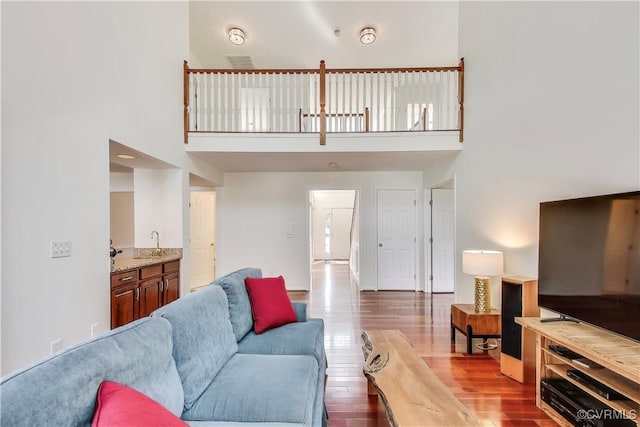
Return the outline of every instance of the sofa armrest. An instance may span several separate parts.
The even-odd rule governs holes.
[[[298,322],[306,322],[307,320],[307,314],[306,310],[308,305],[304,302],[292,302],[292,305],[296,314],[296,315]]]

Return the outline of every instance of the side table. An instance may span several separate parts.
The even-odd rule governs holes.
[[[474,304],[452,304],[451,309],[451,341],[455,343],[455,329],[459,330],[462,334],[466,336],[467,348],[467,353],[472,355],[472,338],[500,338],[501,330],[501,315],[500,311],[493,309],[488,313],[475,313]]]

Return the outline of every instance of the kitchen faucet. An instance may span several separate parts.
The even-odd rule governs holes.
[[[161,252],[159,244],[159,232],[154,230],[154,231],[151,232],[151,238],[153,239],[155,233],[156,239],[156,247],[153,253],[154,256],[158,256],[162,253]]]

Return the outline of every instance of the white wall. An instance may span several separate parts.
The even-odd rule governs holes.
[[[217,275],[221,276],[236,269],[251,266],[262,268],[264,275],[284,275],[288,289],[309,289],[309,191],[325,189],[359,189],[360,205],[360,288],[366,290],[376,289],[377,242],[376,237],[376,189],[422,189],[423,180],[421,172],[329,172],[324,173],[227,173],[224,178],[225,186],[218,189],[217,256]],[[416,260],[423,259],[422,244],[423,227],[422,214],[418,209],[417,228],[418,236]],[[289,223],[294,223],[295,238],[287,238]],[[418,266],[418,282],[422,284],[422,272]],[[423,191],[416,191],[420,200]]]
[[[460,6],[460,55],[465,57],[465,132],[464,151],[450,164],[425,172],[425,187],[456,173],[457,210],[456,301],[473,302],[473,278],[461,272],[461,251],[470,248],[502,249],[505,253],[505,273],[537,276],[538,205],[540,201],[632,190],[640,188],[639,75],[639,11],[637,2],[463,2]],[[492,297],[493,305],[499,307],[499,283],[494,279]]]
[[[110,192],[110,233],[111,245],[117,249],[130,248],[134,247],[134,192]]]
[[[156,238],[151,238],[152,231],[158,231],[160,247],[165,248],[181,248],[183,244],[182,232],[183,222],[183,212],[182,205],[183,191],[182,172],[178,169],[149,169],[135,168],[134,173],[134,202],[135,232],[135,247],[142,248],[151,248],[156,246]]]
[[[100,332],[109,328],[109,139],[113,139],[172,164],[185,167],[190,164],[182,142],[182,60],[188,57],[188,2],[3,2],[2,7],[2,278],[2,373],[7,373],[49,354],[51,341],[62,338],[65,346],[90,337],[90,324],[98,321]],[[71,239],[73,251],[71,258],[49,259],[49,241]],[[182,208],[187,211],[187,192],[183,195]],[[182,229],[188,240],[188,225]],[[182,183],[189,183],[186,171]]]
[[[133,192],[133,172],[111,172],[110,175],[110,192]]]

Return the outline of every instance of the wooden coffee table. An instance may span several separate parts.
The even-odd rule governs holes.
[[[413,348],[406,336],[397,330],[371,330],[362,332],[364,358],[365,362],[363,370],[368,380],[369,395],[378,394],[382,400],[391,426],[479,426],[480,422],[470,410],[465,407],[437,377]]]

